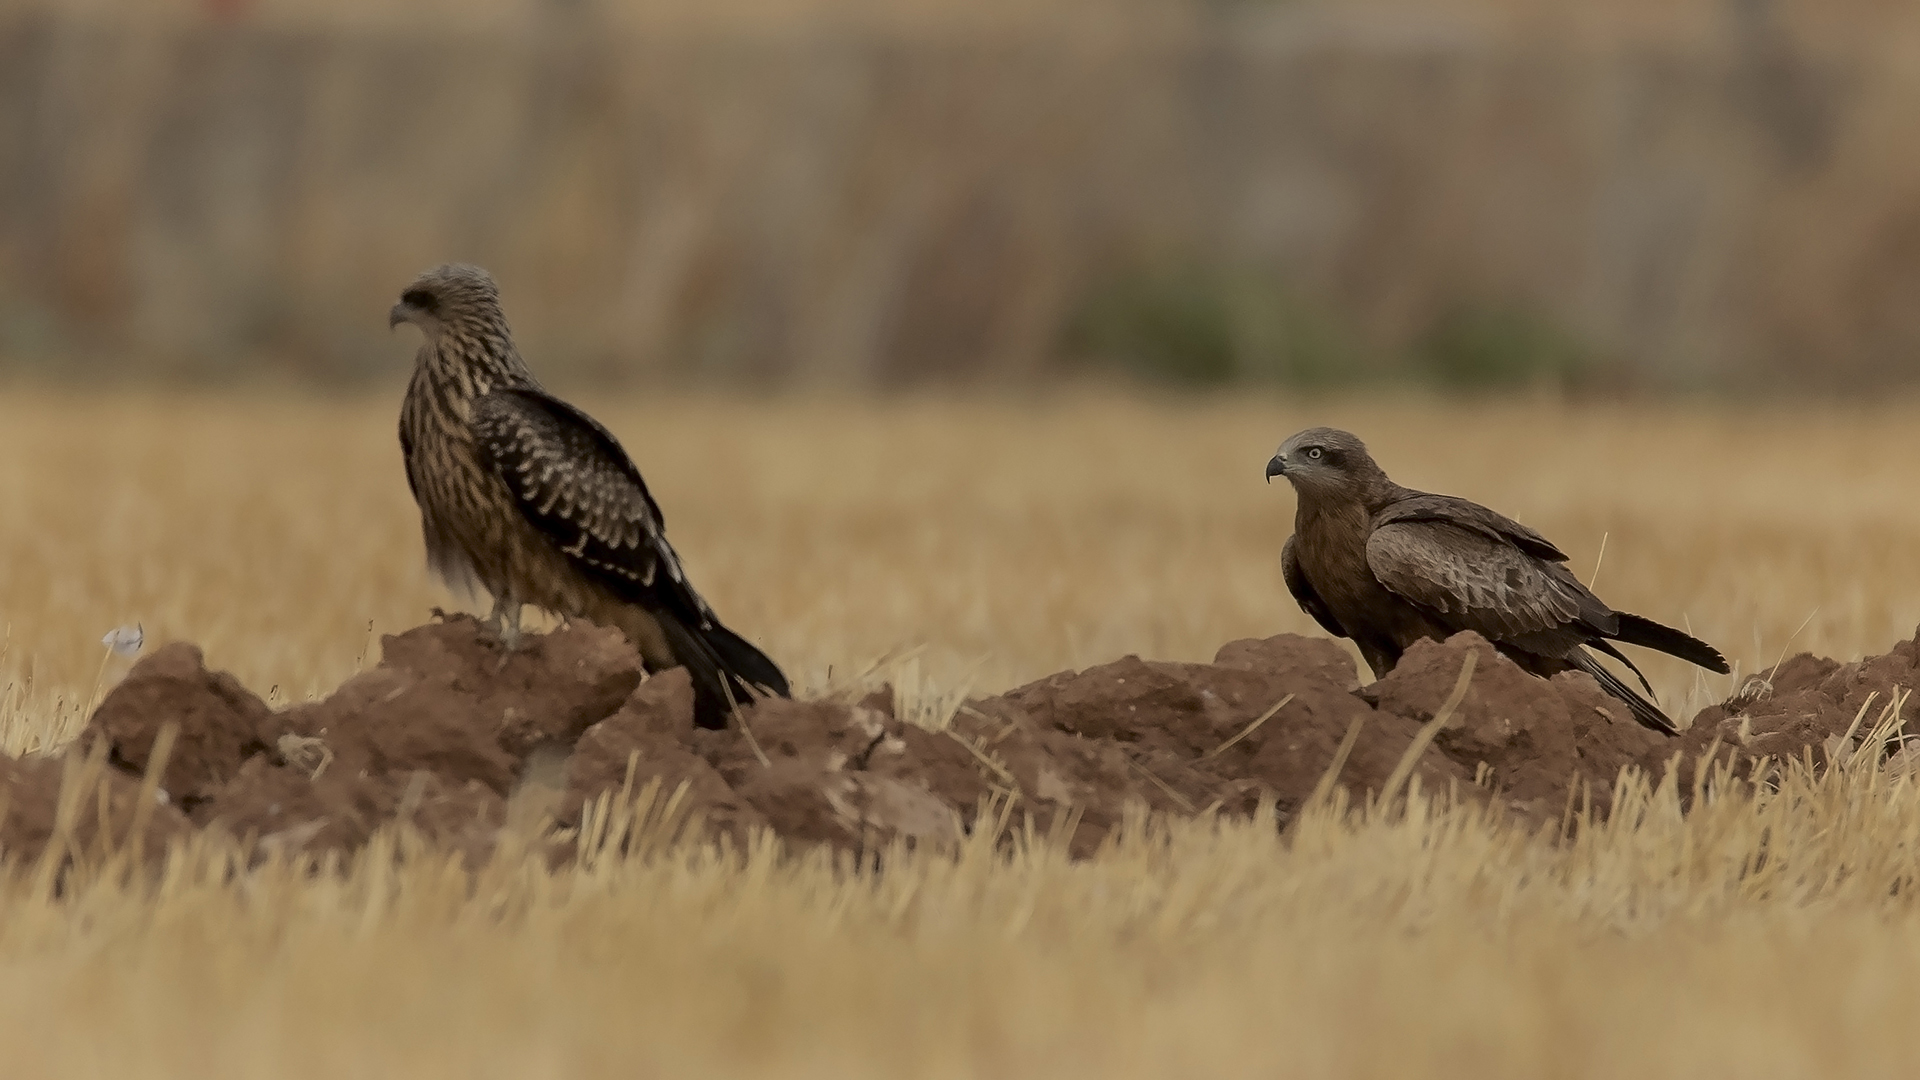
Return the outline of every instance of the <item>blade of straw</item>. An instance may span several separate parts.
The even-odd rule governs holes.
[[[1329,765],[1317,783],[1306,804],[1312,806],[1322,805],[1331,795],[1334,786],[1353,750],[1369,714],[1361,711],[1350,723]]]
[[[1218,755],[1244,739],[1293,700],[1295,694],[1289,693],[1239,732],[1212,750],[1202,755],[1198,760],[1207,760]]]
[[[1432,719],[1420,729],[1388,778],[1380,795],[1378,805],[1384,805],[1397,796],[1401,787],[1412,773],[1419,758],[1450,719],[1466,695],[1477,658],[1477,653],[1468,652],[1453,691]]]

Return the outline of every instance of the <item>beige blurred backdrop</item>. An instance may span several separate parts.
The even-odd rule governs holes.
[[[1920,158],[1906,149],[1920,120],[1920,11],[1883,0],[793,0],[7,0],[0,8],[0,370],[54,378],[391,380],[410,352],[386,338],[385,307],[414,272],[446,259],[476,260],[494,270],[535,369],[563,381],[646,386],[665,378],[782,387],[1028,383],[1105,366],[1182,381],[1312,383],[1398,378],[1746,392],[1786,387],[1875,388],[1909,380],[1920,332]]]

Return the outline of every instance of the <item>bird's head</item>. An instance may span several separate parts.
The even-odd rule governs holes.
[[[1265,474],[1269,483],[1274,476],[1284,476],[1299,493],[1335,493],[1369,485],[1383,475],[1371,458],[1364,443],[1354,435],[1334,428],[1318,427],[1302,431],[1285,440],[1267,464]]]
[[[407,287],[390,311],[389,320],[390,330],[405,322],[415,323],[432,342],[449,325],[470,321],[489,322],[501,320],[498,290],[491,276],[481,267],[463,264],[445,264],[423,273]]]

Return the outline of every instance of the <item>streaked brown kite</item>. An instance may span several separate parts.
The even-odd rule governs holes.
[[[611,434],[585,413],[541,389],[515,348],[494,282],[482,268],[444,264],[413,281],[390,312],[390,327],[411,322],[425,333],[401,412],[399,430],[407,477],[420,510],[429,564],[452,587],[469,592],[483,586],[494,599],[491,621],[510,649],[517,642],[522,605],[619,628],[637,648],[651,671],[684,664],[693,679],[698,723],[723,728],[733,710],[758,694],[787,696],[788,683],[773,661],[723,625],[686,579],[664,532],[664,520],[634,463]]]

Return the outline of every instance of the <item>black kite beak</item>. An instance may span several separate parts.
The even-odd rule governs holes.
[[[390,331],[404,322],[410,321],[410,316],[407,306],[403,303],[396,303],[390,311],[389,320]]]
[[[1284,476],[1286,472],[1286,463],[1282,455],[1276,453],[1267,464],[1265,474],[1268,483],[1270,484],[1273,477],[1277,475]]]

